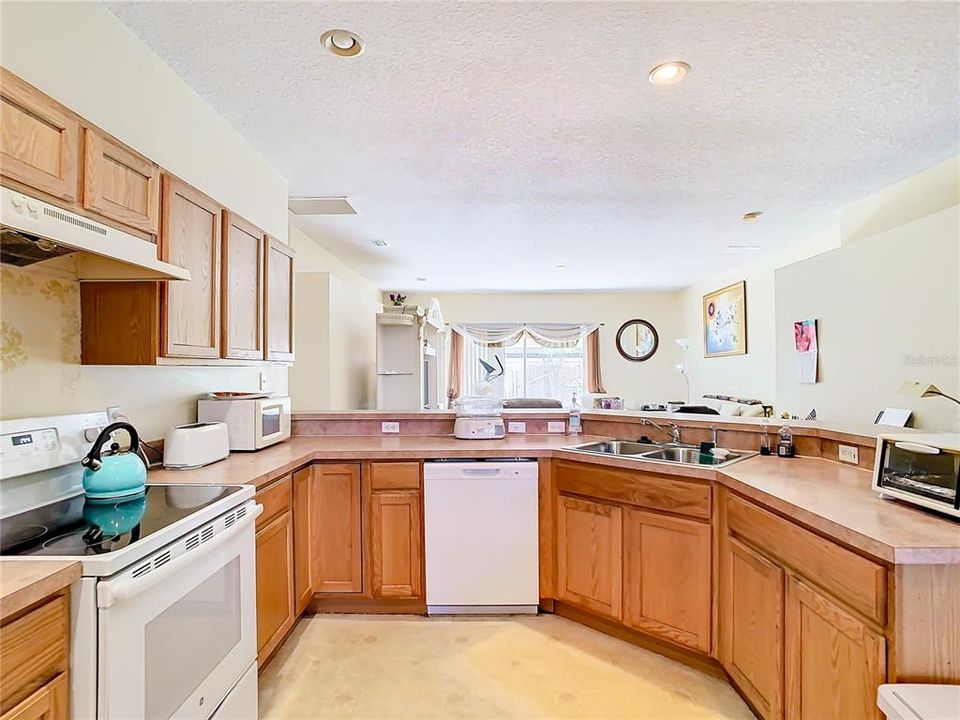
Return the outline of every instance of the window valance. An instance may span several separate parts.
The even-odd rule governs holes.
[[[598,323],[454,323],[450,326],[457,333],[479,344],[505,347],[515,344],[526,336],[544,347],[572,347],[582,338],[600,328]]]

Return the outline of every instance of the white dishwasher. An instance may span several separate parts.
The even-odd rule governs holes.
[[[426,591],[428,614],[469,614],[536,613],[539,599],[538,542],[538,462],[530,459],[428,460],[424,466],[424,484]]]

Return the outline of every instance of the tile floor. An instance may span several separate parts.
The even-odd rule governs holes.
[[[716,718],[752,720],[753,715],[731,687],[723,681],[556,616],[514,617],[506,619],[448,619],[388,616],[319,615],[303,619],[260,678],[260,720],[323,718],[382,720],[470,718],[544,718],[685,720]]]

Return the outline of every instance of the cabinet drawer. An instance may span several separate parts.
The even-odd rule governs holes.
[[[292,477],[288,475],[259,491],[255,497],[256,501],[263,505],[264,510],[256,521],[256,528],[260,529],[280,514],[292,508]]]
[[[646,472],[561,461],[555,464],[555,484],[558,492],[581,495],[706,519],[711,517],[711,488],[709,482],[700,482]]]
[[[818,535],[736,496],[726,495],[727,524],[730,533],[747,541],[776,558],[866,617],[881,625],[886,622],[885,571],[883,567]]]
[[[420,462],[391,462],[387,463],[370,463],[370,486],[373,491],[388,490],[418,490],[420,486]]]
[[[68,665],[69,637],[69,601],[65,595],[60,595],[43,605],[4,625],[0,631],[0,712],[6,712],[29,697],[60,674],[66,672]]]

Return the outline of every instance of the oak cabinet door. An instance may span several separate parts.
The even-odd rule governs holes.
[[[70,717],[69,710],[69,686],[66,673],[61,673],[30,696],[1,717],[5,720],[66,720]]]
[[[624,619],[627,624],[638,629],[704,652],[710,652],[711,636],[711,526],[706,523],[629,509],[624,512]]]
[[[786,610],[786,719],[847,720],[851,718],[883,718],[876,704],[877,689],[886,679],[886,651],[885,638],[873,630],[864,622],[800,580],[791,577],[787,587]]]
[[[379,598],[418,598],[423,596],[422,585],[423,567],[421,494],[416,492],[373,493],[370,499],[371,591],[373,596]]]
[[[310,495],[311,511],[311,559],[312,593],[358,593],[362,591],[361,504],[360,466],[356,464],[319,464],[311,466],[312,482]]]
[[[720,626],[720,660],[726,670],[765,720],[778,720],[783,717],[784,617],[784,570],[733,538],[725,537],[721,551],[720,594],[719,622]]]
[[[277,361],[294,361],[293,328],[294,256],[294,249],[270,237],[266,247],[264,306],[266,345],[266,359]]]
[[[6,70],[0,68],[0,167],[4,176],[45,193],[69,201],[77,201],[79,172],[80,120],[56,102]]]
[[[294,561],[295,611],[298,616],[304,612],[313,596],[313,588],[311,572],[312,556],[311,536],[313,532],[311,497],[313,478],[312,468],[308,467],[293,473],[293,510],[294,532]]]
[[[163,260],[185,268],[191,273],[191,281],[161,282],[162,354],[168,357],[201,358],[220,358],[220,298],[221,206],[184,182],[165,174],[163,180],[160,256]]]
[[[262,360],[264,356],[263,310],[263,271],[265,234],[255,226],[229,211],[224,211],[223,216],[221,325],[222,343],[221,347],[222,357],[233,359]]]
[[[92,128],[86,128],[84,137],[83,190],[83,207],[109,218],[151,234],[156,234],[158,229],[160,201],[160,171],[158,166],[115,140]]]
[[[622,564],[622,510],[618,507],[560,495],[557,508],[558,568],[558,591],[559,599],[595,613],[619,620],[621,616]]]
[[[295,618],[293,537],[292,514],[287,510],[256,532],[257,641],[258,657],[261,667],[292,626]]]

